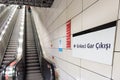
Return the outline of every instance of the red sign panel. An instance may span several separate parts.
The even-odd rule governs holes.
[[[69,20],[66,24],[66,48],[71,48],[71,20]]]

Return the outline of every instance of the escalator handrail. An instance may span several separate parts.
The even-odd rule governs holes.
[[[54,63],[47,59],[43,57],[42,56],[42,71],[44,78],[47,73],[48,72],[50,71],[51,73],[50,72],[51,75],[50,76],[52,80],[55,80],[55,67]],[[47,70],[49,71],[45,72],[47,67],[49,69]],[[48,63],[45,65],[43,62],[44,62]],[[50,67],[48,67],[49,64]],[[46,67],[46,68],[45,69],[45,67]],[[45,79],[46,79],[46,78],[45,77]]]
[[[22,57],[19,61],[18,60],[14,66],[15,70],[19,64],[24,58]]]
[[[7,64],[3,66],[5,67],[2,68],[2,80],[4,80],[5,76],[6,69],[10,64],[16,60],[16,58],[15,58]]]

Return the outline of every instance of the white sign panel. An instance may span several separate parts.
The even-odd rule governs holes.
[[[72,49],[73,53],[73,56],[76,57],[89,60],[97,62],[106,64],[110,65],[112,64],[113,50],[114,46],[115,30],[116,27],[114,26],[115,27],[110,27],[105,29],[99,30],[85,34],[74,36],[73,37],[73,41],[72,45],[73,45]]]

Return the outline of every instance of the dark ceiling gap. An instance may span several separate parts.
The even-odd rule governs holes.
[[[45,8],[50,7],[51,7],[54,1],[55,0],[0,0],[0,3],[5,4],[14,4],[23,5],[27,5],[39,7],[47,7]]]

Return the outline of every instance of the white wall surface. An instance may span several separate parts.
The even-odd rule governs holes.
[[[72,34],[83,31],[87,29],[88,29],[99,26],[100,25],[108,23],[119,19],[120,14],[118,13],[120,9],[119,6],[119,0],[55,0],[52,7],[50,8],[36,8],[34,7],[32,8],[34,17],[36,23],[37,31],[39,35],[44,53],[48,59],[49,59],[56,63],[54,64],[56,64],[59,75],[59,80],[112,80],[120,80],[120,62],[119,64],[120,58],[120,21],[118,21],[117,28],[116,32],[114,53],[113,60],[113,65],[107,65],[91,61],[83,59],[73,57],[72,54],[72,48],[70,49],[66,49],[66,22],[71,19],[71,40],[72,38]],[[62,42],[63,52],[59,52],[58,50],[59,46],[59,40],[63,41]],[[52,59],[52,55],[53,56],[56,58],[53,61]],[[51,46],[52,43],[52,48]]]

